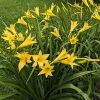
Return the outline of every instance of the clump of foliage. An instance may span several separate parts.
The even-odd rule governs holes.
[[[16,100],[67,100],[95,100],[96,97],[100,98],[99,94],[100,90],[99,89],[100,67],[99,63],[100,59],[99,60],[100,52],[99,54],[100,44],[100,37],[99,32],[100,22],[99,24],[100,18],[100,6],[98,6],[91,0],[82,0],[83,3],[79,5],[79,4],[75,3],[73,5],[67,2],[66,4],[61,3],[59,6],[52,3],[50,7],[45,6],[45,8],[41,9],[38,7],[34,7],[34,9],[28,9],[23,16],[20,17],[17,22],[6,27],[1,36],[0,53],[0,68],[1,72],[0,83],[6,89],[0,96],[1,99],[6,99],[8,98]]]

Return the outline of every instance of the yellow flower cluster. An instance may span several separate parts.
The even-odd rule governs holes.
[[[30,61],[31,57],[32,57],[33,61],[33,63],[32,67],[40,66],[38,67],[43,70],[37,75],[45,74],[46,78],[47,77],[49,76],[47,75],[52,76],[52,73],[51,72],[55,71],[53,70],[54,66],[51,65],[58,62],[64,63],[62,64],[70,65],[73,70],[74,65],[79,65],[73,62],[77,59],[76,55],[75,57],[73,52],[71,55],[66,52],[66,49],[63,49],[59,55],[54,59],[55,60],[51,62],[48,60],[47,59],[49,56],[49,54],[42,54],[42,53],[41,49],[38,54],[39,55],[32,55],[27,53],[29,52],[25,52],[20,54],[19,53],[15,55],[15,56],[19,58],[20,60],[18,67],[19,71],[21,71],[21,70],[26,64],[27,63],[31,63],[32,61],[31,59]]]
[[[84,22],[81,28],[79,25],[81,24],[77,21],[70,20],[70,27],[66,36],[66,32],[67,33],[62,26],[57,27],[56,25],[50,25],[51,22],[50,22],[53,17],[57,19],[57,18],[59,19],[55,13],[54,15],[54,10],[55,8],[57,13],[60,11],[60,8],[52,3],[51,7],[42,13],[40,11],[39,7],[34,7],[34,9],[32,10],[28,9],[25,13],[25,15],[18,19],[18,20],[15,24],[11,24],[10,27],[6,27],[1,37],[8,45],[7,49],[16,51],[15,52],[14,57],[20,58],[19,59],[18,70],[21,71],[24,66],[26,66],[27,63],[32,63],[31,67],[32,66],[34,68],[39,68],[40,73],[39,71],[38,75],[45,74],[45,77],[52,76],[52,72],[54,72],[54,68],[55,63],[58,63],[65,64],[73,69],[75,65],[76,66],[79,66],[77,62],[75,62],[79,59],[80,59],[87,61],[93,61],[92,59],[80,58],[79,58],[76,56],[75,55],[75,47],[79,40],[79,38],[78,38],[81,33],[86,31],[93,27],[89,25],[88,21]],[[66,51],[66,48],[62,49],[62,50],[58,55],[57,57],[53,56],[52,58],[51,56],[52,54],[51,52],[46,54],[44,53],[43,48],[45,47],[41,46],[42,42],[42,40],[49,43],[45,44],[48,46],[46,47],[50,46],[50,51],[52,48],[51,42],[54,41],[50,38],[52,37],[58,39],[58,41],[63,42],[63,44],[65,44],[63,40],[63,38],[72,46],[74,45],[74,50],[70,52],[72,53],[71,54]],[[91,0],[82,0],[85,5],[90,9],[90,5],[94,6],[94,2]],[[94,19],[100,20],[100,16],[97,9],[96,8],[96,12],[94,12],[91,18],[96,18]],[[24,31],[22,32],[23,31],[18,32],[18,31],[16,28],[19,24],[24,26]],[[84,8],[75,3],[73,6],[79,9],[83,9]],[[34,20],[38,22],[37,26],[30,22],[30,20]],[[67,13],[67,8],[65,7],[63,3],[62,2],[62,7],[65,13],[66,11]],[[36,27],[38,27],[38,30],[36,34],[34,33]],[[48,33],[51,35],[46,36],[46,32],[48,35]],[[32,52],[32,51],[34,47],[35,51]],[[66,37],[61,38],[64,36],[64,33]],[[49,52],[48,48],[46,52]],[[80,10],[81,12],[82,15],[82,10]],[[32,50],[29,49],[32,47]],[[26,49],[24,48],[28,48],[28,50]],[[55,60],[51,60],[51,58],[53,59]],[[50,57],[51,57],[49,61],[49,58]],[[39,52],[38,53],[38,54],[35,53]],[[63,30],[60,29],[62,28]],[[39,21],[38,19],[39,17]]]

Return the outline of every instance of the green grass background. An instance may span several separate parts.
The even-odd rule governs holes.
[[[19,17],[20,19],[20,16],[24,15],[25,11],[27,11],[28,8],[32,9],[37,6],[41,7],[41,9],[44,5],[44,3],[45,3],[49,4],[51,0],[47,1],[48,0],[0,0],[0,34],[1,34],[5,27],[5,25],[9,26],[11,23],[15,23],[16,22]]]

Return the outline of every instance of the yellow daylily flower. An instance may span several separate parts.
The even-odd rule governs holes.
[[[92,18],[99,20],[100,20],[100,15],[97,11],[93,14]]]
[[[60,10],[59,6],[56,6],[56,12],[58,13]]]
[[[52,66],[48,63],[44,63],[46,64],[44,66],[40,66],[41,70],[42,69],[39,73],[38,75],[45,74],[46,79],[48,76],[53,76],[52,73],[54,70],[53,71],[54,66]]]
[[[8,31],[9,30],[4,30],[4,32],[1,37],[2,38],[6,41],[11,41],[15,40],[15,35]]]
[[[16,35],[17,33],[15,30],[15,24],[11,24],[10,27],[5,28],[11,32]]]
[[[53,14],[52,10],[50,9],[48,9],[45,13],[41,13],[41,15],[45,15],[45,19],[44,17],[45,20],[50,20],[50,17],[55,16],[57,15]]]
[[[72,36],[71,40],[70,38],[70,43],[72,44],[76,44],[78,40],[76,36]]]
[[[77,21],[71,21],[71,24],[70,33],[76,28],[78,24]]]
[[[74,5],[73,6],[80,9],[82,8],[84,8],[77,3],[74,3]]]
[[[94,4],[93,0],[88,0],[89,3],[93,6],[94,6]]]
[[[100,12],[100,6],[98,6],[97,9],[98,12]]]
[[[65,47],[61,52],[51,63],[51,64],[54,63],[58,62],[63,59],[67,58],[68,54],[66,51]]]
[[[48,9],[45,13],[41,13],[42,15],[51,16],[56,16],[55,13],[54,15],[51,9]]]
[[[9,42],[10,47],[6,48],[9,49],[15,49],[16,47],[14,42],[12,41]]]
[[[20,19],[18,19],[17,23],[23,24],[23,25],[27,26],[27,24],[24,20],[22,16]]]
[[[89,26],[87,22],[85,22],[83,28],[80,29],[78,33],[80,33],[86,30],[87,30],[93,26]]]
[[[33,61],[30,60],[31,56],[31,54],[30,56],[27,52],[23,52],[25,53],[19,54],[14,55],[20,59],[19,65],[18,63],[18,67],[19,71],[27,64],[25,63],[31,63]]]
[[[54,32],[49,32],[52,34],[61,39],[60,35],[59,34],[59,30],[56,28],[54,28]]]
[[[44,19],[45,20],[50,20],[50,16],[48,16],[46,15]]]
[[[36,65],[43,66],[43,64],[47,62],[49,60],[45,60],[49,57],[49,54],[43,54],[42,56],[42,51],[40,50],[38,55],[32,55],[32,57],[34,61],[33,65],[31,66],[35,67],[38,66]]]
[[[32,10],[35,14],[39,16],[39,7],[34,7],[34,10]]]
[[[88,1],[86,0],[82,0],[83,3],[88,7],[89,7]]]
[[[29,18],[34,18],[36,17],[32,15],[29,9],[27,10],[29,11],[25,12],[26,17]],[[25,17],[25,16],[24,15],[24,17]]]
[[[41,29],[44,30],[48,28],[48,22],[46,21],[44,21],[45,24],[43,28]]]
[[[51,10],[52,12],[55,6],[53,2],[51,5],[51,9],[50,7]]]
[[[22,44],[20,44],[18,48],[26,47],[27,46],[37,43],[35,40],[33,42],[34,37],[31,37],[31,33],[25,40]]]
[[[76,60],[77,56],[74,56],[74,53],[70,54],[72,55],[68,55],[66,59],[59,61],[64,64],[70,65],[73,70],[74,66],[75,65],[79,65],[73,62]]]
[[[17,35],[16,40],[19,41],[24,41],[24,37],[22,33],[21,32]]]

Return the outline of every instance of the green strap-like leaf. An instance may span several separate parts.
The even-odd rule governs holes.
[[[58,98],[64,98],[71,97],[71,99],[73,100],[77,100],[73,98],[72,99],[72,95],[74,97],[82,98],[80,95],[71,93],[58,93],[60,94],[55,94],[49,97],[47,100],[54,100]],[[70,100],[70,99],[69,98],[69,100]]]
[[[70,81],[79,77],[87,74],[95,72],[95,70],[93,71],[87,71],[76,73],[71,76],[70,77],[65,79],[63,83]]]
[[[76,91],[86,100],[91,100],[87,94],[85,93],[80,89],[72,84],[65,84],[61,86],[54,90],[56,91],[53,92],[59,91],[59,90],[68,88],[72,89]]]
[[[32,75],[35,69],[35,68],[34,66],[26,82],[27,83]]]
[[[66,84],[62,86],[61,85],[60,89],[66,88],[70,88],[76,90],[80,95],[84,97],[85,100],[91,100],[86,93],[85,93],[80,89],[72,84]]]
[[[12,96],[16,94],[17,93],[6,93],[8,94],[0,95],[0,100],[2,100]]]
[[[55,100],[78,100],[73,98],[69,98],[65,97],[67,98],[59,98]]]

